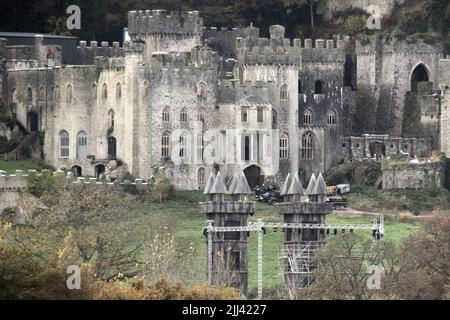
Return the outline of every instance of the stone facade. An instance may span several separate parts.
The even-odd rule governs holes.
[[[225,177],[244,171],[251,186],[261,183],[265,177],[272,177],[281,182],[288,173],[298,173],[304,183],[313,172],[327,172],[330,168],[348,158],[373,157],[370,145],[377,141],[382,145],[377,147],[385,157],[392,152],[408,152],[412,158],[426,156],[438,147],[438,135],[447,129],[445,102],[440,126],[440,105],[435,98],[439,88],[447,85],[450,66],[443,57],[441,46],[395,40],[391,43],[373,39],[367,43],[340,36],[328,40],[286,39],[284,26],[271,26],[269,39],[259,38],[259,29],[253,26],[230,30],[213,28],[205,29],[199,12],[168,13],[160,10],[130,11],[124,46],[81,42],[77,50],[77,65],[61,65],[61,56],[45,53],[62,50],[44,44],[38,35],[33,46],[14,47],[0,40],[0,53],[5,60],[2,69],[1,98],[3,112],[15,113],[19,123],[29,131],[44,133],[44,155],[47,163],[57,169],[73,170],[77,175],[96,176],[126,167],[133,176],[150,181],[158,168],[165,167],[168,176],[179,189],[203,189],[208,174],[219,169]],[[417,82],[429,89],[416,92],[410,87]],[[442,136],[441,145],[447,149],[447,137]],[[360,134],[383,135],[369,138]]]

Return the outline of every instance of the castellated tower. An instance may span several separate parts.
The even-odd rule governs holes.
[[[203,25],[203,20],[199,15],[199,11],[179,12],[171,12],[169,13],[164,10],[146,10],[144,11],[130,11],[128,14],[128,30],[131,40],[136,39],[142,39],[145,43],[145,56],[151,59],[151,54],[155,52],[184,52],[189,51],[196,46],[201,45],[201,40]]]
[[[313,224],[325,225],[326,214],[332,211],[331,205],[326,202],[326,185],[321,173],[320,172],[318,178],[312,175],[306,190],[303,187],[297,173],[292,177],[288,175],[282,188],[281,193],[285,197],[285,201],[279,205],[280,209],[280,213],[283,217],[285,223],[306,224]],[[313,280],[311,273],[315,267],[313,259],[316,251],[324,245],[325,239],[325,229],[315,228],[285,228],[284,243],[282,253],[282,270],[286,283],[292,288],[299,289],[309,285]]]
[[[253,215],[255,211],[255,203],[247,200],[247,198],[251,192],[246,179],[242,173],[234,176],[228,192],[225,186],[222,178],[220,172],[215,176],[211,173],[204,191],[207,198],[206,202],[200,203],[200,212],[206,215],[207,219],[212,222],[212,227],[230,227],[247,226],[248,215]],[[209,235],[212,239],[208,254],[210,279],[210,285],[223,285],[232,286],[238,288],[242,294],[246,295],[248,286],[248,255],[247,251],[248,243],[248,232],[214,232]],[[225,200],[225,194],[231,194],[231,201]]]

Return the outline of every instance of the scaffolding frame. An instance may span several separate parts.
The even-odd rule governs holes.
[[[257,297],[260,301],[263,296],[263,236],[267,229],[313,229],[350,231],[357,230],[372,230],[373,234],[384,235],[384,215],[378,215],[372,224],[338,224],[334,225],[303,223],[287,223],[265,222],[260,218],[255,222],[251,222],[246,226],[222,227],[214,227],[214,220],[207,220],[207,226],[203,228],[204,232],[207,236],[208,270],[208,284],[212,286],[213,280],[213,234],[225,232],[258,232],[258,253],[257,257],[258,291]],[[313,261],[316,252],[324,245],[325,241],[307,241],[299,243],[284,244],[279,258],[281,270],[285,283],[285,285],[291,299],[295,299],[295,291],[308,285],[313,281],[311,273],[314,269],[318,267]],[[298,279],[302,279],[302,283],[298,286]],[[381,239],[378,235],[377,240]],[[302,286],[303,283],[307,284]]]

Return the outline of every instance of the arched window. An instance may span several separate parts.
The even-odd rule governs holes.
[[[61,131],[59,135],[60,141],[60,157],[63,158],[68,158],[69,156],[69,135],[67,131],[63,130],[64,131]]]
[[[92,94],[94,99],[97,99],[97,85],[95,82],[92,86]]]
[[[303,84],[301,80],[299,78],[298,80],[298,94],[302,94],[304,93],[303,90]]]
[[[327,124],[330,125],[335,125],[336,123],[336,112],[334,110],[330,110],[327,115]]]
[[[185,134],[184,133],[180,135],[179,142],[179,157],[182,158],[186,158],[187,156],[187,138]]]
[[[45,91],[44,87],[41,87],[39,90],[39,101],[43,101],[47,100],[45,98]]]
[[[106,83],[105,82],[102,86],[102,99],[107,99],[108,95],[108,92]]]
[[[200,109],[199,111],[198,109],[197,120],[197,121],[204,122],[205,122],[205,115],[204,110]]]
[[[302,141],[301,156],[302,159],[311,160],[314,158],[314,140],[313,133],[309,131],[305,133],[304,133],[302,137]]]
[[[286,101],[287,99],[288,101],[288,86],[285,84],[281,86],[280,93],[280,100]]]
[[[274,109],[272,109],[272,127],[273,129],[277,128],[277,111]]]
[[[289,139],[287,134],[285,133],[281,136],[280,141],[280,159],[288,159],[289,157]]]
[[[11,99],[12,103],[17,103],[17,91],[14,87],[11,92]]]
[[[72,87],[70,84],[67,86],[66,93],[66,102],[68,103],[72,102]]]
[[[79,160],[83,160],[87,159],[87,136],[86,132],[82,131],[80,131],[77,136],[77,159]]]
[[[147,80],[144,80],[142,85],[143,87],[143,98],[145,99],[149,97],[149,84]]]
[[[171,107],[167,106],[163,109],[162,116],[162,121],[167,123],[170,122],[170,108]]]
[[[54,90],[54,97],[55,101],[60,101],[61,96],[60,89],[59,85],[57,85]]]
[[[110,127],[113,128],[114,128],[115,122],[115,113],[113,109],[111,109],[108,113],[110,121]]]
[[[313,114],[311,110],[306,110],[303,116],[303,124],[308,125],[312,124],[313,122]]]
[[[202,166],[200,169],[199,167],[198,174],[198,183],[200,184],[204,184],[206,180],[205,181],[206,174],[205,170]]]
[[[318,79],[315,83],[315,92],[313,93],[318,94],[323,94],[324,92],[324,88],[323,81],[319,80]]]
[[[197,159],[203,162],[204,148],[204,140],[203,135],[201,132],[197,137]]]
[[[120,100],[122,96],[122,94],[121,85],[119,81],[116,85],[116,100]]]
[[[197,96],[200,97],[205,97],[206,93],[206,83],[203,81],[199,81],[201,82],[197,83]]]
[[[180,122],[182,123],[186,123],[188,121],[188,117],[186,108],[182,108],[180,112]]]
[[[161,156],[166,158],[170,156],[170,133],[166,132],[162,135],[161,152]]]
[[[27,89],[26,101],[29,103],[31,103],[33,99],[33,92],[31,88],[29,86]]]

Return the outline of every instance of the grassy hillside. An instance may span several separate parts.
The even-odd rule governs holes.
[[[192,192],[179,192],[177,199],[161,204],[152,202],[138,203],[133,207],[120,223],[131,223],[136,226],[136,234],[145,233],[148,229],[163,226],[174,232],[178,241],[187,244],[191,244],[197,249],[198,259],[204,261],[206,270],[206,240],[202,233],[202,229],[205,225],[207,219],[198,211],[198,202],[204,200],[200,192],[194,191]],[[264,253],[264,287],[269,288],[281,284],[280,267],[278,258],[281,247],[283,235],[281,231],[268,230],[263,241]],[[395,221],[386,221],[386,235],[384,239],[399,243],[408,236],[418,231],[421,228],[411,223],[402,223]],[[250,290],[255,288],[257,283],[257,239],[256,234],[252,232],[249,242],[249,286]],[[260,203],[257,203],[256,213],[249,221],[255,221],[260,218],[266,221],[282,221],[282,217],[277,214],[276,207]],[[372,223],[372,219],[358,218],[342,218],[333,214],[327,217],[327,224],[353,223],[351,224]],[[359,231],[368,238],[372,237],[370,231]]]

